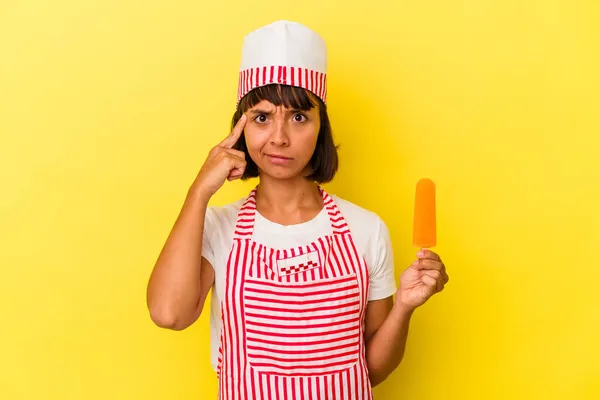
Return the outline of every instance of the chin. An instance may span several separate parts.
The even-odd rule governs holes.
[[[278,180],[284,180],[297,179],[298,177],[307,175],[304,171],[300,170],[300,171],[287,168],[259,168],[262,174]]]
[[[298,175],[298,173],[294,173],[290,171],[263,171],[263,174],[275,179],[280,180],[288,180],[296,178]]]

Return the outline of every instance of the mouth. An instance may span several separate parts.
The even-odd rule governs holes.
[[[275,164],[284,164],[288,163],[293,159],[279,154],[271,154],[265,153],[266,156],[269,161]]]
[[[265,153],[268,157],[273,158],[281,159],[286,160],[290,160],[293,158],[288,157],[278,154],[273,154]]]

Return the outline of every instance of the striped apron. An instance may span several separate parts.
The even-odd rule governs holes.
[[[217,372],[219,379],[219,399],[336,400],[371,400],[372,394],[366,363],[363,335],[368,285],[368,271],[364,258],[360,255],[344,218],[331,196],[320,188],[332,227],[332,234],[321,237],[314,242],[288,249],[272,249],[252,240],[256,208],[256,188],[247,197],[238,214],[232,249],[228,258],[224,298],[222,302],[222,324]]]

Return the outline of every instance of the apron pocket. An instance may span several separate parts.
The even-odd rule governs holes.
[[[361,333],[361,297],[356,274],[302,283],[282,283],[264,279],[246,278],[243,298],[244,322],[246,341],[246,351],[249,365],[258,372],[284,376],[308,376],[337,373],[353,367],[359,361]]]

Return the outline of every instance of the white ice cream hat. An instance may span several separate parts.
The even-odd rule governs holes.
[[[316,32],[299,23],[281,20],[262,27],[250,33],[244,38],[241,63],[239,76],[238,101],[253,89],[270,84],[283,84],[300,87],[309,90],[320,98],[326,104],[327,86],[326,78],[327,60],[327,54],[325,42]]]

